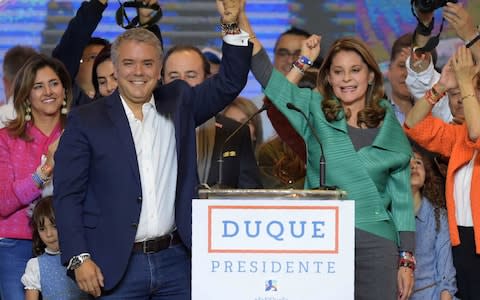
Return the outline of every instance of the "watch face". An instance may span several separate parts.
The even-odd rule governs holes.
[[[79,267],[82,263],[83,262],[83,258],[79,256],[75,256],[72,260],[71,269],[74,270]]]

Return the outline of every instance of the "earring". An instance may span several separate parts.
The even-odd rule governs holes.
[[[31,116],[31,108],[30,103],[27,99],[26,103],[25,114],[25,120],[27,121],[31,121],[32,117]]]
[[[61,113],[62,114],[66,115],[68,113],[67,104],[65,100],[64,100],[62,104]]]
[[[367,96],[366,101],[368,106],[370,104],[372,99],[374,87],[374,81],[370,82],[368,82]]]

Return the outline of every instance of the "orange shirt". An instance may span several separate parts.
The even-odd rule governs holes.
[[[404,127],[406,134],[420,145],[429,151],[437,153],[450,158],[448,165],[445,191],[446,195],[446,202],[450,235],[453,246],[460,245],[460,240],[457,226],[454,194],[454,176],[456,171],[470,162],[473,156],[475,150],[480,150],[480,139],[473,143],[469,138],[466,124],[460,125],[454,125],[445,123],[429,114],[427,117],[412,128]],[[473,169],[470,197],[476,249],[476,253],[480,255],[480,155],[477,155]]]

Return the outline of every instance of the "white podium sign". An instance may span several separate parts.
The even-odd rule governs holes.
[[[253,200],[197,199],[193,201],[192,252],[192,300],[283,300],[354,299],[354,202],[349,200]]]

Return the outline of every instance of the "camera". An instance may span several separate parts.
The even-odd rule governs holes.
[[[456,3],[459,1],[457,0],[414,0],[415,6],[418,10],[420,12],[425,13],[432,12],[437,9],[444,6],[449,2]]]

